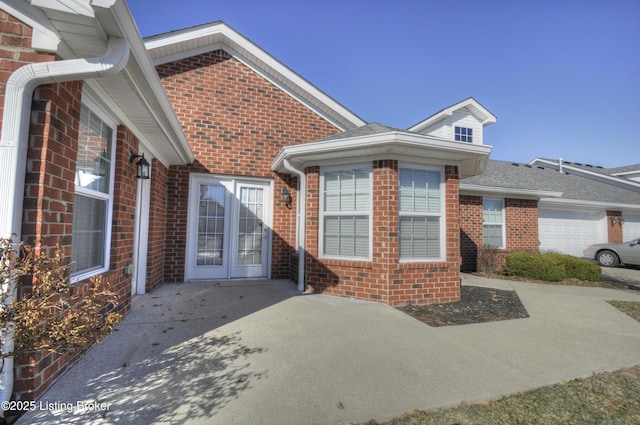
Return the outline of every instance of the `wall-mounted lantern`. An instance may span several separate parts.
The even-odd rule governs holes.
[[[287,188],[285,186],[282,191],[282,200],[285,204],[290,205],[292,201],[292,196],[289,192]]]
[[[144,153],[140,155],[131,152],[129,159],[131,163],[137,158],[139,158],[136,164],[136,177],[139,179],[150,179],[150,165],[144,157]]]

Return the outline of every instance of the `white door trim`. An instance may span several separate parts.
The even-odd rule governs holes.
[[[148,248],[149,224],[150,198],[151,188],[151,180],[137,179],[137,186],[134,241],[132,284],[132,295],[140,294],[144,294],[146,290],[147,258]]]
[[[249,185],[253,184],[266,188],[264,201],[265,213],[264,222],[266,237],[262,239],[266,253],[266,262],[264,266],[264,273],[260,278],[271,278],[272,246],[272,229],[273,179],[244,177],[197,173],[191,173],[189,177],[189,193],[187,217],[187,235],[186,240],[184,278],[185,282],[209,280],[226,280],[236,278],[232,270],[233,266],[232,257],[238,244],[233,240],[238,237],[231,228],[232,224],[237,223],[237,218],[232,219],[232,215],[238,214],[238,206],[239,202],[236,198],[236,189],[239,184]],[[199,266],[195,264],[197,253],[198,218],[199,204],[199,189],[201,184],[217,184],[223,186],[227,191],[225,200],[224,225],[223,254],[222,266],[209,266],[211,270],[205,271],[203,267],[198,273]],[[246,278],[243,276],[237,276],[237,278]]]

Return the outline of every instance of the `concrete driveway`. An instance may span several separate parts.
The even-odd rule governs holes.
[[[463,283],[517,290],[531,318],[481,324],[432,328],[388,306],[321,295],[297,295],[293,283],[280,281],[169,285],[134,300],[133,310],[113,334],[94,347],[37,402],[35,410],[22,417],[19,424],[109,424],[116,423],[163,424],[337,424],[389,419],[414,410],[479,401],[596,373],[640,364],[640,324],[604,302],[613,299],[640,301],[640,293],[633,291],[556,286],[491,280],[465,275]]]
[[[612,282],[629,284],[640,287],[640,266],[620,266],[618,267],[602,267],[602,274],[601,276],[602,280],[606,280]]]

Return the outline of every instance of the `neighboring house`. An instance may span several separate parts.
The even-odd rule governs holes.
[[[581,257],[585,247],[590,244],[604,242],[620,242],[638,237],[640,233],[640,191],[636,182],[624,180],[602,172],[595,176],[589,170],[582,172],[566,163],[560,168],[547,161],[536,160],[529,164],[522,164],[491,160],[482,175],[463,179],[460,184],[461,234],[463,269],[474,270],[476,266],[476,256],[479,249],[486,245],[498,247],[504,252],[551,250]]]
[[[491,146],[484,144],[483,128],[497,119],[472,97],[444,109],[406,130],[366,122],[224,23],[215,22],[142,40],[124,0],[37,0],[0,0],[0,106],[2,110],[0,204],[0,236],[34,243],[45,253],[60,245],[70,264],[72,281],[81,294],[89,278],[101,273],[118,293],[122,313],[130,309],[132,295],[148,292],[164,282],[212,281],[255,278],[290,279],[302,291],[313,291],[397,305],[457,301],[460,297],[460,268],[473,269],[478,248],[490,243],[507,252],[542,248],[564,249],[564,240],[545,227],[585,217],[598,223],[598,237],[583,238],[573,244],[622,238],[622,228],[613,221],[624,217],[625,226],[639,213],[638,191],[537,167],[489,161]],[[50,354],[16,366],[15,398],[32,399],[42,393],[71,359]],[[136,178],[136,164],[141,154],[151,165],[149,179]],[[637,183],[625,170],[604,177]]]

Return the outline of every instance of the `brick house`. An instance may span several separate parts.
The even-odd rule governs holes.
[[[80,293],[91,276],[102,274],[118,292],[121,312],[129,311],[133,295],[151,291],[164,282],[214,281],[230,279],[289,279],[300,289],[397,305],[458,301],[460,296],[460,268],[473,269],[478,247],[493,243],[504,251],[538,250],[541,205],[552,205],[568,191],[532,184],[527,166],[509,168],[488,159],[492,148],[483,142],[483,129],[497,118],[472,97],[442,110],[406,130],[364,121],[221,21],[141,40],[127,4],[120,0],[0,1],[0,106],[2,114],[0,149],[0,196],[13,201],[0,204],[1,236],[32,242],[45,252],[60,244],[71,266],[71,280]],[[3,376],[15,369],[15,399],[33,399],[43,392],[71,359],[49,355],[3,367]],[[639,211],[612,198],[603,206],[611,217]],[[150,164],[150,179],[137,178],[136,164],[141,154]],[[520,176],[501,181],[506,170]],[[616,196],[637,192],[626,186]],[[14,377],[3,377],[2,385],[6,389]]]
[[[638,238],[640,234],[640,185],[634,178],[640,169],[640,165],[608,169],[563,161],[536,159],[527,164],[490,160],[483,174],[462,180],[460,186],[461,242],[462,270],[472,271],[476,269],[478,251],[487,245],[499,248],[500,254],[521,251],[545,251],[550,250],[581,257],[585,247],[591,244],[606,242],[617,243]]]

